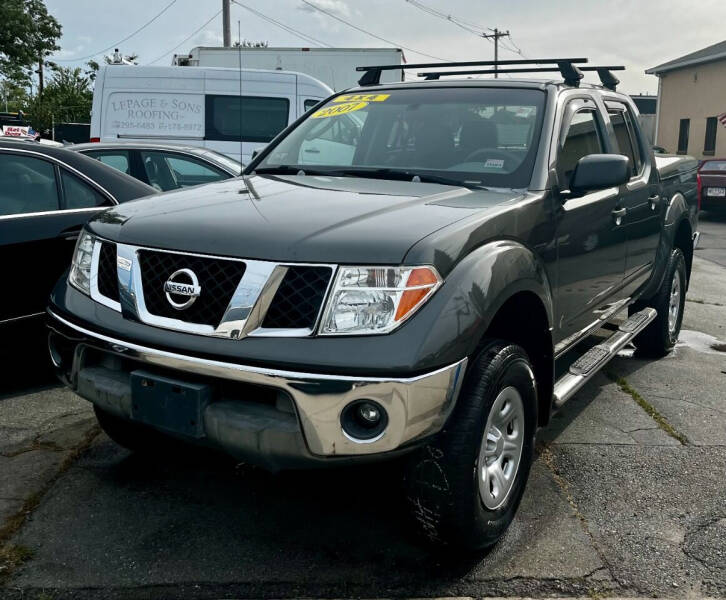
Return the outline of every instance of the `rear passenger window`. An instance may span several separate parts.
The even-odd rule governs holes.
[[[103,163],[117,170],[130,175],[130,166],[129,153],[126,151],[114,151],[112,152],[88,152],[87,155],[98,160]]]
[[[289,106],[289,100],[285,98],[259,97],[246,97],[219,95],[207,95],[205,99],[206,105],[206,124],[205,139],[220,141],[238,141],[253,142],[269,142],[288,124]]]
[[[571,121],[561,150],[558,157],[557,169],[560,186],[564,189],[568,189],[571,177],[580,158],[592,154],[599,154],[604,152],[601,135],[594,110],[585,109],[575,113]]]
[[[638,171],[638,165],[635,152],[625,119],[624,111],[618,110],[614,110],[609,113],[611,122],[613,126],[617,142],[619,153],[629,158],[630,162],[631,176],[637,175]]]
[[[54,166],[49,162],[41,159],[7,153],[0,153],[0,215],[14,215],[59,210],[59,199]]]
[[[623,104],[608,103],[610,119],[613,126],[620,154],[630,158],[632,176],[636,176],[642,171],[643,161],[640,148],[638,143],[637,130],[634,121],[634,117],[630,109]]]
[[[98,207],[111,204],[108,199],[89,185],[74,175],[63,169],[61,171],[61,178],[64,194],[64,209],[78,209]]]

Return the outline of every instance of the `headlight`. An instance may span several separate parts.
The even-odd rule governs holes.
[[[339,271],[325,310],[320,331],[320,335],[346,335],[383,334],[393,330],[414,313],[435,291],[443,282],[434,267],[341,267]]]
[[[69,282],[75,287],[86,294],[90,295],[90,289],[91,267],[94,243],[94,237],[85,231],[82,231],[78,238],[73,257],[69,277]]]

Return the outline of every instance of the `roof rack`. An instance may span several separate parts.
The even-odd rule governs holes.
[[[363,71],[364,73],[358,82],[360,86],[379,85],[382,71],[427,68],[452,68],[482,66],[492,66],[499,72],[499,65],[533,65],[556,64],[566,82],[571,85],[577,86],[583,75],[573,63],[588,63],[588,58],[543,58],[541,59],[519,59],[492,61],[441,62],[433,63],[424,63],[397,65],[382,65],[357,67],[355,71]]]
[[[469,70],[459,71],[427,72],[416,74],[428,80],[436,80],[444,76],[480,75],[489,74],[507,74],[530,73],[562,72],[561,67],[537,67],[535,68],[508,69]],[[625,66],[612,66],[584,66],[574,67],[581,72],[597,72],[603,86],[615,92],[617,85],[621,82],[610,71],[620,71],[625,70]],[[567,83],[567,77],[565,79]]]
[[[454,76],[488,74],[513,73],[559,72],[567,85],[577,87],[584,76],[582,71],[596,71],[603,86],[614,91],[619,81],[610,71],[625,70],[625,66],[578,66],[574,63],[588,63],[588,58],[543,58],[539,59],[522,59],[491,61],[446,62],[397,65],[385,65],[357,67],[355,70],[365,72],[358,82],[360,86],[379,85],[382,71],[391,70],[434,68],[444,68],[449,69],[478,66],[488,66],[494,68],[485,70],[441,71],[418,73],[418,76],[430,80],[438,79],[443,76]],[[544,67],[505,68],[513,66],[539,65],[552,65]]]

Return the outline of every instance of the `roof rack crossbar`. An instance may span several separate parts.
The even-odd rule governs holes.
[[[588,58],[543,58],[541,59],[517,59],[493,61],[481,61],[447,62],[388,65],[358,66],[355,71],[364,72],[358,83],[362,86],[375,85],[379,83],[382,71],[424,68],[451,68],[481,66],[492,66],[497,68],[501,65],[555,64],[557,64],[561,71],[565,69],[572,79],[576,74],[573,63],[588,63]]]
[[[531,68],[499,69],[475,70],[451,71],[424,72],[416,74],[428,80],[435,80],[445,76],[479,75],[502,74],[543,73],[554,72],[562,72],[559,67],[535,67]],[[576,68],[582,72],[597,72],[603,86],[614,91],[619,81],[610,71],[625,71],[625,66],[580,66]]]

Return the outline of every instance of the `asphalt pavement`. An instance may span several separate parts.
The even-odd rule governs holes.
[[[417,543],[406,526],[396,465],[272,474],[238,464],[218,454],[180,451],[153,459],[135,457],[97,432],[89,405],[62,388],[32,381],[0,398],[0,598],[169,598],[312,597],[655,596],[678,597],[726,596],[726,352],[726,217],[704,215],[681,341],[673,354],[658,361],[644,361],[625,351],[555,415],[550,426],[539,433],[538,454],[520,511],[504,539],[487,556],[467,557],[434,554]]]

